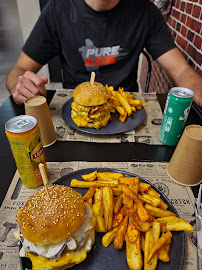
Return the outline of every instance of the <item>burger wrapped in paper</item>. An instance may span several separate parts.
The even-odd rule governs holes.
[[[47,187],[51,198],[49,198],[46,193],[45,188],[43,188],[38,191],[26,202],[25,206],[18,211],[17,216],[17,221],[19,225],[19,230],[15,234],[16,238],[21,241],[22,245],[20,252],[20,257],[29,257],[32,262],[32,269],[50,270],[59,269],[61,270],[66,269],[85,260],[89,251],[90,251],[95,239],[95,218],[89,206],[85,203],[81,194],[68,187],[60,185],[52,185]]]
[[[76,87],[73,92],[73,98],[71,116],[75,124],[79,127],[86,127],[99,129],[100,128],[107,125],[110,118],[110,114],[113,110],[107,90],[101,83],[97,82],[92,83],[90,82],[83,82]]]

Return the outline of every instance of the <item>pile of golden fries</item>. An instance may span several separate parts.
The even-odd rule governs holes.
[[[125,122],[127,116],[130,116],[131,114],[136,112],[136,110],[141,110],[143,106],[147,106],[147,104],[146,103],[142,103],[140,100],[136,99],[135,98],[134,94],[131,94],[124,92],[124,88],[119,87],[118,91],[115,91],[113,86],[110,86],[106,85],[106,88],[110,96],[112,102],[112,106],[120,115],[119,119],[121,122]]]
[[[160,194],[152,188],[150,184],[139,181],[139,177],[125,177],[122,173],[93,171],[93,172],[81,176],[84,181],[73,179],[71,181],[71,187],[88,188],[88,190],[83,197],[92,209],[97,221],[96,226],[96,231],[105,233],[102,239],[102,243],[104,247],[108,247],[114,241],[114,247],[118,250],[122,249],[124,241],[126,242],[126,256],[129,269],[134,270],[138,270],[142,269],[143,265],[145,270],[155,269],[159,260],[166,262],[170,262],[169,252],[172,236],[171,231],[193,231],[194,229],[188,222],[177,217],[175,213],[167,210],[168,206],[160,197]],[[142,250],[144,254],[144,259],[142,256]]]

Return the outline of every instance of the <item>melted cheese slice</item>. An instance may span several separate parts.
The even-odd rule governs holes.
[[[85,260],[86,259],[88,250],[85,247],[78,251],[70,251],[67,253],[63,254],[60,258],[55,261],[53,261],[44,257],[40,256],[39,255],[35,256],[29,253],[27,254],[32,262],[32,269],[34,270],[39,269],[43,267],[61,267],[70,264],[78,264]]]
[[[77,115],[73,110],[71,113],[71,116],[75,124],[79,127],[87,127],[89,123],[90,124],[94,126],[94,128],[98,129],[103,126],[106,126],[110,118],[110,114],[109,113],[103,114],[102,113],[103,118],[100,120],[96,120],[92,122],[92,118],[91,121],[89,117],[88,119],[85,117],[80,117],[78,113]]]

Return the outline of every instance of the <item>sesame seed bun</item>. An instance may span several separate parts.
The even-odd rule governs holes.
[[[98,82],[94,82],[93,86],[89,81],[81,83],[77,86],[76,87],[73,92],[73,97],[75,101],[82,105],[87,106],[96,106],[101,105],[107,102],[109,95],[105,86]]]
[[[48,189],[50,196],[50,200],[46,193],[45,188],[40,189],[28,200],[23,208],[18,212],[17,217],[17,221],[21,229],[21,232],[26,239],[31,242],[37,244],[42,245],[46,244],[57,243],[69,237],[73,234],[80,228],[83,223],[85,216],[85,206],[83,198],[81,194],[72,189],[72,188],[60,185],[49,185]]]

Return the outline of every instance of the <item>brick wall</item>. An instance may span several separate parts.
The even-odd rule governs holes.
[[[173,4],[171,14],[165,18],[176,45],[180,50],[183,54],[185,58],[192,68],[198,73],[202,75],[202,0],[173,0]],[[168,93],[171,87],[175,85],[173,81],[169,77],[166,73],[156,62],[152,62],[152,73],[150,85],[149,92]],[[140,86],[143,90],[144,88],[147,69],[146,66],[147,66],[146,59],[143,58],[142,63],[141,73],[139,81]]]

